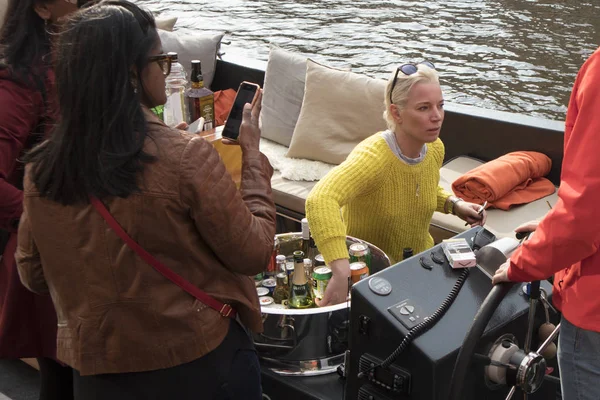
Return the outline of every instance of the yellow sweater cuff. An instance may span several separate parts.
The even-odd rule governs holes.
[[[339,259],[348,259],[349,255],[345,237],[333,237],[320,244],[319,249],[324,258],[327,265],[332,261]]]

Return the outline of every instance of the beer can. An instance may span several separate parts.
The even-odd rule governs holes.
[[[332,270],[328,267],[318,267],[313,270],[313,293],[316,298],[322,299],[324,295],[328,284],[332,276]]]
[[[350,263],[359,262],[364,262],[369,270],[371,265],[371,253],[369,248],[367,244],[361,243],[354,243],[350,245],[349,249]]]
[[[365,262],[359,261],[360,262],[355,262],[350,264],[351,276],[352,282],[355,283],[368,276],[369,276],[369,270]]]
[[[270,297],[271,295],[272,297],[275,288],[276,286],[276,280],[274,279],[265,279],[262,284],[263,286],[264,287],[268,289]]]
[[[274,303],[274,299],[272,297],[268,296],[263,296],[259,298],[260,305],[263,306],[268,306]]]
[[[256,289],[259,297],[263,296],[267,296],[269,293],[269,289],[265,287],[257,287]]]
[[[325,262],[324,258],[322,254],[317,254],[314,259],[314,267],[324,266],[326,265]]]

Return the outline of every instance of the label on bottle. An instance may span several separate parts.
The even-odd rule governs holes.
[[[211,96],[206,96],[200,99],[200,104],[201,116],[205,119],[204,128],[203,130],[209,130],[213,128],[214,120],[214,98],[211,94]]]

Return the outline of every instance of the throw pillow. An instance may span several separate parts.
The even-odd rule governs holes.
[[[302,106],[305,84],[307,57],[281,49],[275,46],[271,46],[264,81],[261,117],[261,133],[263,137],[285,146],[289,146]],[[340,68],[347,70],[351,69],[344,63]]]
[[[169,31],[173,31],[173,30],[178,18],[176,17],[157,17],[155,18],[156,26],[157,28],[163,30]]]
[[[306,70],[306,57],[272,46],[270,50],[265,76],[261,115],[261,136],[288,147],[301,110],[304,93]]]
[[[158,32],[165,52],[177,52],[179,61],[185,69],[189,81],[191,70],[191,60],[197,59],[201,61],[202,70],[205,86],[210,88],[214,75],[216,66],[217,54],[220,48],[220,44],[224,34],[222,33],[217,34],[183,33],[181,31],[171,32],[160,30]]]
[[[307,67],[305,92],[301,112],[294,131],[287,156],[321,161],[332,164],[340,164],[360,141],[377,132],[388,128],[382,115],[385,109],[384,97],[387,81],[345,71],[329,68],[308,60]]]

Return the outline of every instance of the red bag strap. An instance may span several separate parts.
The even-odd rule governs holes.
[[[90,197],[90,202],[108,224],[121,239],[148,264],[150,265],[161,274],[188,293],[203,303],[219,312],[224,317],[236,318],[237,311],[228,304],[222,303],[204,292],[176,273],[156,259],[127,234],[118,222],[114,218],[100,200],[94,197]]]

